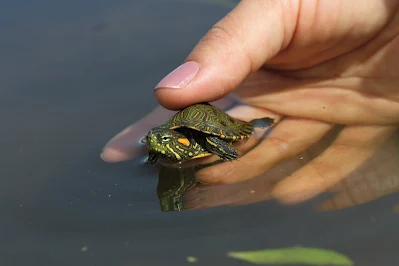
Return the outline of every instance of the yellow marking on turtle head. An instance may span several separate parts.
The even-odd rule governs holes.
[[[186,138],[179,138],[177,141],[182,144],[188,147],[189,145],[190,147],[190,141]]]
[[[180,155],[171,148],[169,144],[166,144],[166,149],[167,147],[169,151],[174,154],[177,160],[181,160],[181,159]]]

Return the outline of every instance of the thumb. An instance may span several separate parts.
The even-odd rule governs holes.
[[[293,7],[291,1],[243,0],[225,17],[214,26],[199,42],[183,64],[169,74],[156,86],[155,95],[160,104],[169,109],[180,109],[194,103],[214,101],[221,98],[229,93],[244,80],[247,75],[257,70],[269,59],[275,55],[288,44],[295,29],[295,17],[298,7]]]

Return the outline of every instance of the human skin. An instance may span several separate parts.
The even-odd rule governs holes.
[[[278,163],[305,150],[320,140],[337,124],[345,126],[327,149],[304,166],[276,184],[270,193],[284,202],[298,202],[314,197],[337,183],[351,173],[377,150],[397,129],[399,122],[399,0],[347,1],[311,0],[305,1],[243,0],[233,10],[213,27],[199,42],[187,58],[184,64],[165,78],[156,86],[155,95],[159,103],[167,109],[177,110],[198,102],[218,101],[233,91],[245,105],[229,112],[249,120],[256,117],[275,116],[279,122],[265,139],[253,138],[239,148],[242,155],[239,160],[206,168],[197,173],[197,179],[207,183],[233,183],[256,177],[269,170]],[[159,121],[151,118],[164,114],[163,109],[159,108],[149,118],[133,125],[111,140],[104,148],[102,158],[108,162],[115,162],[129,159],[136,156],[138,147],[130,144],[140,138],[149,127],[148,121]]]

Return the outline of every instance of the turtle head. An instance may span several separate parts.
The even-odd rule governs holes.
[[[182,151],[184,154],[184,148],[187,149],[191,144],[185,135],[176,131],[172,130],[168,128],[152,128],[148,133],[143,142],[145,142],[149,149],[150,156],[149,157],[149,162],[154,163],[157,161],[158,157],[163,158],[169,161],[176,162],[183,160]]]

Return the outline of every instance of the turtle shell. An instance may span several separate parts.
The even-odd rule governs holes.
[[[199,103],[190,106],[180,111],[170,118],[162,127],[166,127],[170,129],[188,128],[219,137],[221,139],[233,142],[249,137],[254,132],[254,127],[251,123],[239,120],[232,117],[216,107],[208,103]]]

